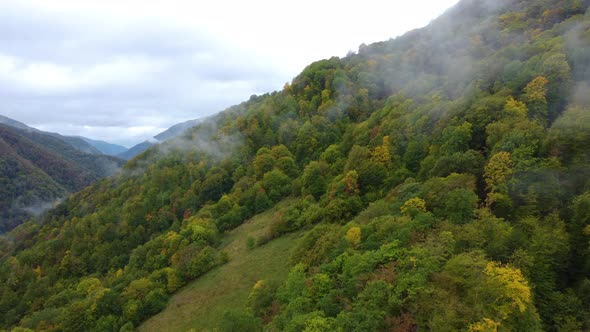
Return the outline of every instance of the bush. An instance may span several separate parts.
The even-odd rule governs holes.
[[[254,238],[250,236],[247,238],[246,245],[249,251],[255,248],[256,244],[256,242]]]
[[[219,331],[224,332],[257,332],[262,331],[262,324],[260,319],[256,318],[252,315],[242,311],[226,311],[223,316],[219,324]]]
[[[219,263],[218,251],[210,246],[207,246],[201,249],[193,244],[192,244],[178,252],[177,267],[180,272],[185,279],[193,279],[203,274]]]
[[[305,235],[303,239],[299,242],[292,255],[292,260],[295,264],[300,262],[307,266],[316,266],[327,260],[329,256],[340,240],[340,235],[338,231],[338,226],[332,225],[319,225]]]
[[[260,280],[253,286],[249,295],[247,304],[254,316],[262,318],[268,316],[276,289],[276,286],[271,284],[264,280]]]

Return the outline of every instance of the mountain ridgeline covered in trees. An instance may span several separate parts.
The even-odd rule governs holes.
[[[128,162],[119,175],[104,179],[70,197],[36,223],[26,223],[6,235],[0,243],[0,328],[9,330],[18,327],[40,331],[129,331],[164,308],[171,293],[230,259],[222,249],[225,233],[270,208],[278,209],[264,234],[251,240],[248,247],[264,246],[290,232],[302,233],[294,245],[289,275],[281,284],[261,280],[252,286],[247,306],[230,309],[219,322],[220,331],[582,331],[590,329],[590,27],[589,0],[476,1],[464,0],[426,27],[392,40],[361,47],[356,54],[314,62],[281,91],[251,98],[186,131],[181,137],[155,146]]]

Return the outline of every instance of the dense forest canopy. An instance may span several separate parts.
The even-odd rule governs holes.
[[[588,0],[463,1],[428,26],[393,40],[362,46],[357,53],[312,63],[280,91],[253,97],[194,127],[178,138],[153,147],[127,163],[119,175],[102,180],[74,195],[36,222],[25,223],[0,241],[0,328],[9,330],[17,327],[42,331],[129,331],[164,308],[171,293],[229,259],[220,246],[227,231],[286,200],[265,233],[250,244],[258,247],[292,232],[303,232],[291,258],[292,267],[285,281],[277,285],[263,280],[253,285],[246,307],[228,311],[218,327],[224,331],[423,331],[582,331],[590,329],[590,13]]]

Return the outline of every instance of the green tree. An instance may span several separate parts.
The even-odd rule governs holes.
[[[267,172],[271,171],[274,167],[275,159],[270,149],[262,147],[258,150],[254,159],[252,163],[254,168],[254,172],[257,178],[261,178]]]
[[[302,179],[303,181],[303,186],[302,190],[304,194],[308,194],[313,196],[317,200],[326,192],[327,186],[327,181],[328,165],[323,162],[313,161],[307,165],[304,170]]]
[[[281,171],[277,169],[265,173],[262,180],[262,186],[264,187],[269,198],[272,202],[276,202],[285,196],[291,193],[291,179]]]
[[[330,317],[326,318],[327,317],[313,317],[305,322],[305,327],[304,332],[325,332],[340,331],[336,326],[335,319]]]
[[[237,311],[226,311],[223,315],[221,320],[219,323],[219,330],[223,332],[258,332],[262,330],[262,322],[257,318],[245,312]]]

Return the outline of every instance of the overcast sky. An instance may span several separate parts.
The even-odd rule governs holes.
[[[360,44],[386,40],[427,24],[459,0],[423,0],[403,1],[365,0],[361,1],[311,0],[280,1],[262,0],[239,1],[221,0],[199,1],[122,1],[0,0],[0,113],[39,129],[69,135],[79,135],[130,146],[149,138],[177,123],[210,115],[258,94],[279,90],[311,62],[333,56],[344,56],[350,50],[357,51]]]

